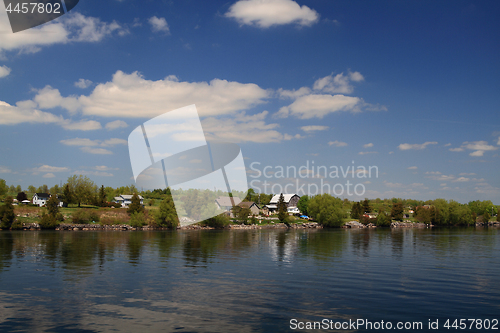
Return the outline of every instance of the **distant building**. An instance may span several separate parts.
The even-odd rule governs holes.
[[[258,215],[260,210],[260,209],[255,202],[241,202],[241,203],[237,205],[243,208],[247,208],[250,209],[251,215]]]
[[[234,204],[235,206],[240,204],[242,202],[240,198],[236,197],[219,197],[219,198],[215,200],[215,202],[217,205],[219,209],[227,211],[231,210]]]
[[[298,202],[300,198],[301,197],[296,194],[283,194],[285,204],[286,204],[288,212],[294,214],[298,212],[297,205]],[[280,194],[273,196],[269,204],[265,206],[269,211],[271,213],[273,213],[277,211],[277,206],[280,196]]]
[[[49,199],[50,197],[50,195],[46,193],[35,193],[33,197],[32,201],[34,205],[38,205],[40,207],[44,206]]]
[[[122,207],[127,207],[132,203],[131,199],[132,200],[133,195],[123,195],[123,194],[117,197],[114,197],[114,202],[117,203],[121,204]],[[138,196],[140,200],[140,204],[143,205],[144,198],[140,195],[138,195]]]

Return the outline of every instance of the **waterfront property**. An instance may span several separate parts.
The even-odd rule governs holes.
[[[132,203],[131,199],[132,200],[133,195],[123,195],[123,194],[117,197],[114,197],[114,202],[117,203],[121,204],[122,207],[127,207]],[[140,204],[143,205],[144,203],[144,198],[140,195],[138,195],[138,196],[140,200]]]
[[[260,211],[260,209],[255,202],[251,202],[242,202],[239,204],[237,205],[243,208],[247,208],[249,209],[251,213],[249,214],[254,215],[258,215]]]
[[[292,214],[299,213],[300,213],[297,208],[297,204],[300,198],[301,197],[296,194],[283,194],[284,201],[287,207],[287,211]],[[281,194],[278,194],[273,196],[268,205],[265,206],[269,212],[270,213],[275,213],[277,210],[277,205]]]
[[[242,202],[240,198],[236,197],[220,197],[215,200],[216,206],[220,209],[226,211],[230,211],[233,207],[234,206],[238,205]]]

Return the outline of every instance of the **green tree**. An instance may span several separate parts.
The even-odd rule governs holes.
[[[129,223],[130,225],[131,226],[137,228],[144,227],[142,226],[146,225],[146,218],[144,212],[138,211],[136,211],[131,214]]]
[[[98,202],[100,207],[105,207],[106,205],[107,199],[106,192],[104,186],[105,185],[102,185],[99,191],[99,198]]]
[[[401,202],[397,202],[393,204],[391,211],[391,218],[398,221],[402,221],[403,220],[404,210],[403,203]]]
[[[2,196],[6,194],[8,190],[8,188],[6,184],[6,181],[4,179],[0,179],[0,196]]]
[[[32,194],[36,193],[36,189],[33,185],[29,185],[28,188],[28,193]]]
[[[202,222],[202,224],[215,228],[223,228],[228,225],[230,224],[230,220],[226,213],[222,213],[222,214],[217,215]]]
[[[390,226],[391,222],[392,222],[391,215],[392,214],[387,213],[384,209],[380,209],[376,219],[376,225],[379,226]]]
[[[351,211],[351,218],[355,219],[359,219],[362,214],[362,207],[360,203],[359,202],[355,202],[352,206]]]
[[[500,207],[497,212],[497,217],[496,221],[500,222]]]
[[[363,202],[363,207],[362,205],[363,210],[361,215],[366,214],[364,213],[368,214],[372,212],[372,207],[371,209],[370,203],[368,199],[365,199]]]
[[[339,227],[343,224],[343,220],[345,213],[342,208],[342,200],[325,193],[325,194],[315,196],[310,199],[309,203],[308,210],[311,216],[320,224],[327,227]]]
[[[15,192],[15,186],[13,185],[12,184],[9,188],[8,192],[12,194],[16,193]]]
[[[11,228],[11,226],[15,219],[14,206],[12,205],[13,201],[12,197],[8,196],[5,200],[3,206],[0,206],[0,227],[5,230]]]
[[[71,204],[76,203],[76,199],[74,193],[71,189],[69,184],[67,184],[64,186],[63,195],[64,200],[68,205]]]
[[[150,199],[148,202],[148,204],[150,207],[154,205],[155,203],[155,199]]]
[[[286,203],[284,201],[284,197],[282,193],[281,193],[277,204],[278,216],[278,220],[279,218],[280,222],[284,222],[287,216],[288,216],[287,207]]]
[[[20,185],[17,185],[16,187],[16,191],[15,192],[17,193],[22,192],[22,189]]]
[[[67,185],[69,185],[70,190],[72,194],[74,202],[78,203],[78,207],[80,207],[82,203],[88,203],[92,201],[95,197],[95,185],[93,181],[86,176],[78,175],[80,176],[74,175],[69,177],[67,181]]]
[[[164,198],[161,202],[158,210],[155,216],[156,223],[161,227],[175,228],[179,225],[179,221],[176,210],[175,205],[172,198],[170,188],[167,188],[167,193]]]
[[[236,206],[233,208],[233,212],[235,215],[237,221],[246,225],[247,223],[248,225],[249,218],[249,214],[250,216],[251,212],[249,208],[245,208],[237,206]],[[236,210],[234,210],[235,209],[236,207]]]
[[[21,203],[22,201],[27,200],[28,200],[28,198],[25,192],[19,192],[17,195],[16,199]]]
[[[141,204],[140,201],[140,197],[136,194],[138,193],[134,193],[131,199],[131,203],[128,208],[127,212],[130,216],[131,215],[136,212],[144,212],[144,208]]]
[[[488,223],[491,217],[489,212],[487,211],[486,210],[483,214],[483,221],[484,223]]]
[[[308,207],[309,201],[310,199],[308,195],[303,195],[299,200],[297,204],[297,207],[303,215],[308,215]]]

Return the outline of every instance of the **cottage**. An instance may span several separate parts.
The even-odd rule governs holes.
[[[219,197],[219,198],[215,200],[217,207],[222,210],[228,211],[232,209],[234,202],[234,205],[238,205],[241,203],[241,199],[237,197]]]
[[[44,206],[49,199],[50,197],[50,195],[46,193],[35,193],[33,197],[32,201],[34,205],[38,205],[40,207]]]
[[[283,194],[285,204],[287,205],[287,209],[289,207],[297,207],[297,204],[300,198],[301,197],[296,194]],[[269,204],[270,205],[277,205],[280,197],[280,194],[276,194],[278,195],[274,195]]]
[[[260,210],[260,209],[255,202],[241,202],[241,203],[237,205],[243,208],[247,208],[249,209],[251,213],[249,214],[254,215],[258,215]]]
[[[132,203],[131,199],[132,200],[133,195],[123,195],[123,194],[117,197],[114,197],[114,202],[117,203],[121,204],[122,207],[127,207]],[[138,195],[138,196],[140,200],[140,204],[143,205],[144,198],[140,195]]]

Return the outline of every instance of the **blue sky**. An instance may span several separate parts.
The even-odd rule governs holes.
[[[39,27],[12,34],[4,7],[0,6],[0,176],[10,185],[55,185],[76,173],[87,175],[97,183],[115,187],[133,183],[126,139],[133,129],[154,116],[195,103],[202,120],[203,128],[208,136],[238,143],[245,158],[249,181],[261,186],[265,180],[278,185],[324,183],[345,185],[347,178],[319,177],[311,165],[324,166],[328,169],[354,167],[355,177],[349,179],[363,194],[350,196],[344,191],[341,196],[349,199],[398,197],[424,199],[445,198],[465,202],[478,199],[500,204],[500,179],[498,172],[500,145],[500,44],[500,4],[495,1],[294,1],[290,0],[210,1],[180,1],[86,0],[81,2],[70,13]],[[300,176],[274,177],[281,167],[302,167]],[[377,166],[378,176],[365,174],[369,166]],[[266,177],[255,178],[268,165]]]

